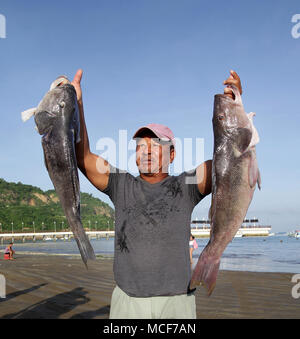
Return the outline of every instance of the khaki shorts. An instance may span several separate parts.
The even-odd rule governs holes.
[[[163,296],[140,298],[129,296],[116,285],[112,295],[110,311],[110,319],[196,319],[196,310],[195,297],[194,293],[187,295],[188,294],[172,296]]]

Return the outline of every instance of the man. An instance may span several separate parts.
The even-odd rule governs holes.
[[[76,90],[80,113],[81,135],[81,140],[76,147],[76,151],[78,166],[82,172],[95,187],[109,196],[115,207],[115,242],[114,273],[117,286],[113,292],[111,304],[110,318],[196,318],[195,296],[189,289],[191,273],[189,250],[190,222],[193,209],[203,198],[211,192],[211,173],[212,161],[208,160],[189,173],[185,172],[178,176],[170,176],[168,172],[169,164],[173,162],[175,155],[175,147],[174,135],[168,127],[157,124],[151,124],[139,128],[133,137],[137,141],[136,152],[136,162],[140,175],[135,177],[128,173],[121,173],[102,158],[90,152],[89,141],[85,123],[81,88],[80,83],[82,75],[82,70],[78,70],[72,82]],[[242,91],[239,77],[234,71],[230,71],[230,75],[223,85],[235,84]],[[225,88],[224,93],[233,98],[233,93],[229,88]],[[186,184],[190,178],[194,179],[194,183]]]

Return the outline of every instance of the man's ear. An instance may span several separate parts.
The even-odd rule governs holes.
[[[171,147],[170,152],[170,164],[173,162],[176,155],[176,152],[174,147]]]

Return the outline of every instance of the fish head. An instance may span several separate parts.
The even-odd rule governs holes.
[[[69,130],[73,130],[76,135],[76,142],[78,142],[79,134],[79,113],[75,88],[66,78],[60,77],[52,83],[50,89],[39,104],[35,112],[35,120],[39,134],[43,135],[54,128],[62,130],[65,134]]]
[[[244,109],[239,91],[234,85],[230,85],[231,90],[233,91],[234,97],[233,99],[224,94],[219,94],[215,95],[214,102],[213,122],[213,126],[215,141],[215,151],[221,148],[230,140],[232,146],[237,150],[242,153],[248,148],[252,137],[252,127],[249,119]]]

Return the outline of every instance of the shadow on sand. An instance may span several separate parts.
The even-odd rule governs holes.
[[[0,303],[3,302],[7,301],[19,296],[20,295],[26,294],[32,292],[37,289],[38,289],[46,285],[47,285],[47,283],[43,283],[21,291],[17,291],[6,295],[6,298],[0,298]]]
[[[1,319],[58,319],[62,315],[71,311],[77,307],[77,306],[85,304],[89,302],[90,298],[86,297],[87,292],[82,287],[78,287],[68,292],[62,293],[32,305],[18,312],[14,313],[8,314],[0,318]],[[93,311],[88,311],[76,314],[70,317],[72,319],[91,319],[100,316],[107,319],[109,315],[110,305],[105,306]],[[25,293],[28,293],[47,284],[41,284],[26,290],[9,294],[6,299],[2,301],[6,301]]]

